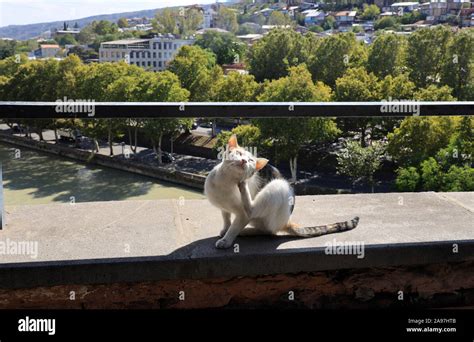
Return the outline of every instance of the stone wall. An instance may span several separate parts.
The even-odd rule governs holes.
[[[336,309],[341,308],[398,308],[402,307],[423,308],[440,308],[474,306],[474,260],[460,263],[449,263],[420,266],[406,266],[293,274],[267,275],[255,277],[243,277],[197,280],[169,280],[154,282],[101,284],[89,285],[84,284],[22,289],[0,289],[0,309],[36,308],[114,309],[133,308],[282,308]],[[403,300],[399,300],[400,295],[403,290]],[[76,299],[71,300],[72,290]],[[294,300],[289,299],[294,294]]]

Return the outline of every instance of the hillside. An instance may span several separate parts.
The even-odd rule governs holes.
[[[0,27],[0,37],[5,38],[11,38],[19,40],[24,40],[34,38],[38,36],[43,32],[57,28],[61,29],[63,26],[63,21],[57,21],[53,22],[41,23],[22,25],[11,25],[3,27]],[[155,13],[161,9],[152,9],[150,10],[146,10],[99,15],[82,18],[80,19],[67,21],[71,27],[77,22],[81,28],[95,20],[103,20],[116,21],[122,17],[128,18],[139,17],[154,17]]]

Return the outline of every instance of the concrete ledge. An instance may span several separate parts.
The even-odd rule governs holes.
[[[474,260],[460,263],[445,263],[420,266],[402,266],[379,268],[342,270],[292,274],[285,274],[226,278],[169,280],[138,282],[125,282],[101,284],[76,284],[17,289],[0,289],[0,307],[5,309],[36,309],[40,308],[59,309],[109,309],[218,308],[281,308],[337,309],[398,308],[435,308],[474,307]],[[71,291],[75,293],[75,299],[71,300]],[[400,291],[404,293],[400,301]],[[294,298],[289,297],[290,292]]]
[[[92,155],[90,152],[69,148],[68,147],[24,138],[8,134],[0,133],[0,142],[6,143],[56,155],[80,161],[85,163],[89,163],[116,169],[154,178],[157,179],[191,187],[202,190],[205,182],[205,176],[186,172],[153,166],[141,163],[135,160],[128,161],[98,154]]]
[[[474,260],[473,192],[461,193],[404,193],[312,196],[298,196],[293,219],[303,225],[325,224],[360,216],[360,225],[353,231],[307,239],[272,237],[242,237],[237,240],[238,250],[215,250],[214,245],[222,223],[220,213],[205,200],[178,200],[95,202],[71,205],[63,204],[7,207],[7,228],[0,232],[0,241],[38,241],[38,255],[35,260],[28,255],[2,255],[0,266],[0,288],[13,289],[72,284],[97,284],[188,279],[211,279],[351,269],[461,262]],[[353,244],[364,242],[364,257],[359,259],[356,255],[326,255],[325,250],[327,241]]]

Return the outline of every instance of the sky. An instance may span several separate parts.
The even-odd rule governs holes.
[[[181,6],[195,4],[205,4],[217,2],[213,0],[110,0],[0,0],[0,27],[13,24],[17,25],[56,21],[79,19],[85,17],[102,14],[107,14],[152,9],[173,6]]]

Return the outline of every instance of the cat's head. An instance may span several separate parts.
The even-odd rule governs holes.
[[[229,139],[223,161],[226,167],[227,172],[231,172],[234,179],[244,180],[249,178],[262,168],[268,163],[268,159],[262,158],[258,158],[254,156],[248,151],[238,145],[237,138],[235,134]]]

